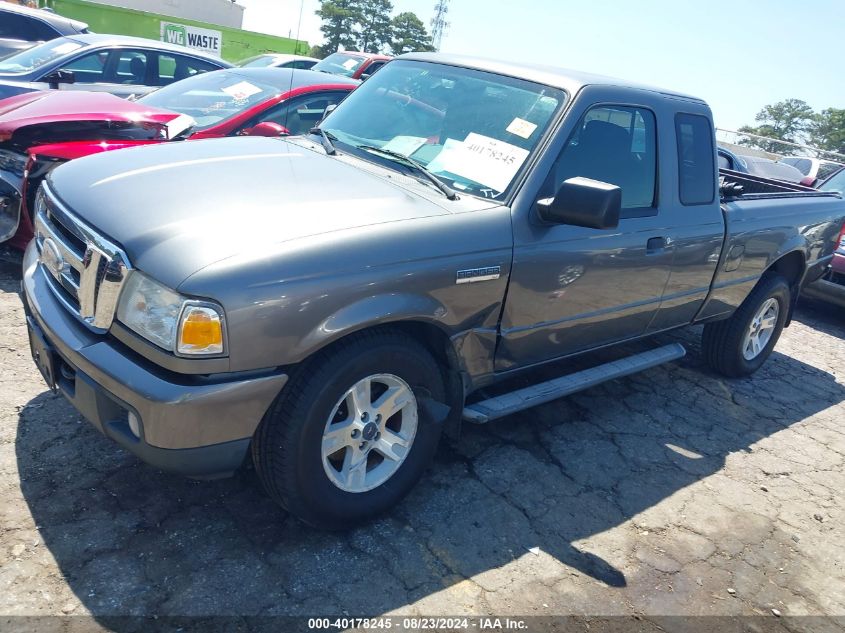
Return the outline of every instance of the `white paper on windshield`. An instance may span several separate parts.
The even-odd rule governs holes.
[[[351,58],[343,62],[342,66],[348,70],[352,70],[358,63],[360,61],[354,58]]]
[[[53,52],[59,54],[63,54],[71,52],[76,50],[82,46],[75,42],[67,42],[53,48]]]
[[[192,127],[196,125],[196,121],[191,116],[183,114],[180,115],[166,124],[167,136],[168,139],[173,139]]]
[[[382,149],[400,153],[406,156],[409,156],[418,150],[423,145],[426,143],[427,139],[423,137],[405,136],[400,135],[395,137],[383,146]]]
[[[529,154],[527,150],[499,140],[475,133],[470,133],[462,143],[451,139],[447,140],[441,153],[429,163],[428,169],[436,173],[446,171],[469,179],[498,191],[504,191]]]
[[[246,81],[242,81],[234,85],[222,88],[222,91],[229,95],[234,99],[239,100],[245,99],[253,95],[261,92],[262,89]]]
[[[524,139],[528,139],[536,129],[537,125],[517,117],[511,123],[506,129],[507,132],[517,135]]]

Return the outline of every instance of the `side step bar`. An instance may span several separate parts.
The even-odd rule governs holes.
[[[686,354],[685,348],[678,342],[637,354],[588,369],[540,383],[466,406],[463,411],[463,419],[480,425],[525,409],[549,402],[610,380],[625,376],[681,358]]]

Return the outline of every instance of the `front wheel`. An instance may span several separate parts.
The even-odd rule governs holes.
[[[414,340],[399,332],[386,331],[355,335],[309,361],[292,378],[264,418],[253,440],[253,458],[261,481],[272,498],[308,524],[327,529],[347,528],[376,515],[396,504],[418,480],[434,454],[442,425],[428,418],[420,402],[427,397],[440,402],[445,401],[442,375],[432,356]]]
[[[752,374],[761,366],[771,353],[781,334],[790,308],[791,292],[789,285],[782,276],[775,274],[766,274],[729,319],[705,325],[702,340],[702,347],[706,361],[714,370],[728,377],[739,377]]]

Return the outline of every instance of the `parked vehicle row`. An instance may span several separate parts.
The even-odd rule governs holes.
[[[38,10],[2,2],[0,6],[0,57],[29,48],[34,45],[63,36],[70,36],[88,33],[88,24],[70,19],[42,10]]]
[[[347,78],[309,71],[271,68],[236,68],[201,74],[169,85],[136,101],[130,101],[105,93],[50,91],[28,93],[0,101],[0,243],[9,240],[10,247],[23,250],[32,238],[33,229],[30,211],[38,186],[51,170],[65,161],[93,154],[157,143],[238,135],[277,136],[303,134],[319,123],[329,106],[338,104],[359,82]]]
[[[204,72],[231,67],[229,63],[217,57],[180,46],[135,37],[92,34],[83,34],[78,36],[57,38],[7,57],[0,59],[0,99],[24,93],[51,89],[97,91],[108,92],[123,97],[144,94],[173,82]]]
[[[710,108],[698,98],[575,72],[433,54],[410,54],[391,61],[354,91],[304,136],[211,139],[187,143],[162,143],[73,160],[49,172],[32,201],[35,236],[24,254],[23,294],[33,359],[50,387],[58,390],[101,432],[151,464],[195,477],[224,476],[251,460],[270,496],[300,518],[318,527],[343,528],[390,508],[419,480],[445,427],[456,432],[461,422],[481,423],[683,355],[679,343],[627,357],[619,345],[692,324],[703,324],[702,352],[712,369],[730,377],[749,375],[763,365],[789,321],[800,290],[823,275],[834,257],[845,220],[845,203],[839,193],[811,190],[719,168]],[[587,369],[490,398],[479,392],[538,365],[577,356]],[[624,358],[589,366],[599,348]]]

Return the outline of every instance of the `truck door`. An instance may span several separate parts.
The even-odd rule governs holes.
[[[658,112],[662,102],[659,95],[634,90],[628,103],[601,102],[583,96],[584,90],[575,102],[559,133],[564,139],[553,140],[547,155],[554,153],[555,158],[543,158],[538,164],[537,185],[528,181],[514,205],[514,260],[501,326],[501,336],[496,357],[496,369],[500,371],[542,361],[642,335],[657,312],[669,275],[674,249],[666,227],[667,222],[658,189]],[[536,200],[552,196],[564,180],[581,176],[618,185],[622,190],[622,213],[618,228],[607,230],[541,223],[536,213]],[[618,97],[621,90],[596,87],[593,92]]]

